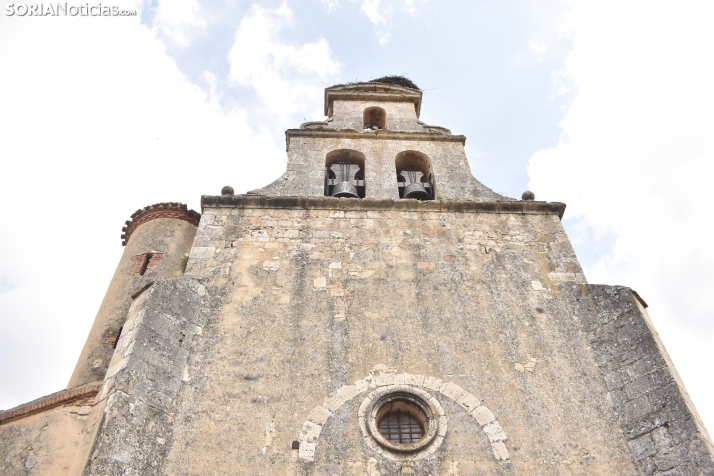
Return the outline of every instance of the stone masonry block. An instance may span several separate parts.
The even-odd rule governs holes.
[[[190,257],[192,259],[207,259],[212,258],[215,253],[215,247],[198,247],[194,246],[191,250]]]
[[[303,425],[298,441],[311,443],[316,443],[322,430],[322,426],[312,422],[306,421]]]
[[[634,460],[639,461],[645,458],[655,455],[657,451],[649,434],[645,434],[635,439],[629,441],[628,444]]]
[[[360,392],[356,385],[347,385],[349,386],[344,386],[339,389],[338,392],[344,399],[346,401],[351,399],[358,395]]]
[[[623,426],[623,433],[628,440],[636,438],[649,433],[653,430],[669,423],[664,415],[656,413],[652,413],[635,420]]]
[[[457,402],[459,398],[464,391],[461,387],[451,382],[447,382],[449,383],[445,383],[439,391],[448,397]]]
[[[655,389],[652,379],[649,375],[647,375],[630,383],[625,386],[625,390],[627,394],[628,398],[633,399],[638,397],[651,391]]]
[[[337,410],[337,409],[348,399],[338,392],[336,392],[325,398],[325,399],[322,405],[330,411],[333,412]]]
[[[365,392],[369,387],[369,382],[364,379],[359,379],[361,380],[356,381],[354,385],[358,389],[360,393]]]
[[[604,376],[608,390],[612,390],[616,389],[621,388],[630,381],[629,375],[623,370],[618,370],[608,374]]]
[[[486,434],[491,442],[503,441],[507,439],[507,437],[497,420],[484,426],[483,429]]]
[[[659,447],[657,455],[653,459],[658,471],[662,472],[673,469],[689,459],[689,453],[685,445],[678,446],[664,449]]]
[[[616,389],[608,392],[607,397],[609,402],[611,406],[616,407],[623,405],[630,400],[627,393],[624,389]]]
[[[329,410],[322,406],[316,406],[310,413],[307,419],[315,423],[320,425],[324,425],[327,420],[332,414]]]
[[[491,411],[487,407],[483,406],[479,406],[472,411],[471,414],[477,421],[479,425],[483,426],[492,422],[495,421],[495,417]]]
[[[495,458],[500,461],[504,461],[509,459],[509,454],[507,450],[506,445],[502,442],[496,442],[492,444],[492,448]]]
[[[627,423],[646,415],[652,410],[652,408],[645,395],[630,401],[616,408],[623,422]]]
[[[444,385],[444,383],[441,379],[435,378],[437,377],[426,376],[424,380],[424,386],[429,389],[436,391],[440,391],[442,386]]]
[[[658,365],[657,359],[650,355],[639,360],[626,367],[625,370],[632,380],[634,380],[653,372],[659,367]]]
[[[115,365],[109,368],[105,376],[105,379],[108,379],[112,377],[122,370],[128,365],[129,359],[127,356]]]
[[[469,412],[473,411],[475,409],[480,406],[480,401],[474,396],[470,392],[463,391],[456,400],[456,402]]]
[[[396,382],[396,378],[395,374],[387,372],[381,372],[375,375],[375,379],[377,387],[390,385],[394,385]]]
[[[316,449],[316,444],[304,441],[300,443],[298,453],[299,458],[304,461],[313,462]]]
[[[423,375],[417,374],[405,374],[405,377],[404,382],[406,385],[423,386],[425,377]]]

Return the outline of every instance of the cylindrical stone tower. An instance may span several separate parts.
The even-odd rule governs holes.
[[[186,205],[178,203],[159,203],[136,211],[123,229],[122,240],[125,249],[101,305],[68,385],[68,389],[94,381],[103,380],[133,297],[159,279],[181,276],[185,268],[186,261],[195,237],[200,214],[193,210],[188,210]]]

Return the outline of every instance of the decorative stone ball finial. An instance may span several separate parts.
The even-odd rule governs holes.
[[[533,192],[529,191],[525,191],[522,195],[522,200],[527,201],[531,201],[535,199],[535,196]]]
[[[221,190],[221,194],[224,195],[234,195],[234,191],[233,187],[229,186],[224,186]]]

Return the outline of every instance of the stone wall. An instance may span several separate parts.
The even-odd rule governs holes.
[[[714,475],[714,449],[711,440],[688,395],[686,390],[648,316],[643,304],[628,288],[590,285],[572,291],[576,305],[575,309],[588,335],[588,340],[607,386],[609,402],[617,412],[622,430],[640,474],[693,475]]]
[[[202,330],[196,325],[205,289],[201,284],[191,279],[178,278],[157,283],[136,298],[129,310],[122,334],[109,366],[100,399],[105,404],[103,421],[84,474],[108,476],[131,474],[144,475],[161,474],[167,453],[167,442],[171,439],[174,428],[175,398],[186,375],[186,365],[192,338]]]
[[[92,408],[92,402],[78,401],[53,408],[0,425],[0,473],[4,476],[26,475],[37,476],[52,476],[69,475],[76,458]]]
[[[227,196],[202,198],[204,212],[184,278],[158,282],[133,301],[101,394],[104,417],[84,474],[117,476],[121,474],[368,475],[620,474],[712,475],[711,443],[640,303],[628,288],[588,285],[560,222],[564,205],[539,202],[436,202]],[[393,391],[413,393],[434,404],[439,425],[435,439],[422,451],[406,457],[388,452],[370,437],[364,408]]]
[[[333,115],[329,127],[339,130],[344,129],[353,129],[357,131],[362,131],[364,127],[363,117],[363,113],[366,108],[373,107],[379,107],[385,110],[386,114],[386,129],[393,131],[406,132],[422,132],[425,130],[423,124],[419,122],[416,112],[414,104],[407,102],[355,101],[335,100],[333,106]]]
[[[289,130],[288,135],[288,162],[286,172],[272,184],[249,193],[271,196],[294,196],[317,197],[324,195],[324,174],[326,154],[341,149],[353,149],[365,155],[366,198],[395,199],[399,198],[396,175],[395,157],[401,152],[411,150],[423,153],[429,157],[436,180],[437,197],[444,199],[469,199],[478,201],[507,199],[482,184],[473,177],[465,153],[463,136],[445,136],[438,134],[402,134],[382,131],[364,132],[341,132],[302,130]]]
[[[409,474],[637,474],[617,416],[608,402],[606,386],[566,290],[584,284],[583,274],[556,214],[548,214],[546,207],[507,212],[473,203],[421,205],[412,201],[312,199],[276,200],[238,197],[204,198],[204,212],[186,273],[205,282],[210,312],[204,312],[202,337],[195,339],[187,371],[189,376],[178,395],[166,474]],[[406,463],[384,457],[365,441],[357,416],[365,398],[385,385],[410,385],[440,401],[448,428],[441,443],[426,457]]]

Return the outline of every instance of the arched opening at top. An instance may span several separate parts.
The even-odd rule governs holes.
[[[377,107],[369,107],[364,110],[363,116],[364,128],[366,130],[378,130],[386,128],[386,112],[383,108]]]
[[[435,177],[432,172],[430,160],[428,156],[420,152],[410,150],[399,153],[395,158],[395,162],[399,192],[400,198],[412,198],[422,200],[432,200],[436,197],[435,188]]]
[[[366,190],[365,183],[365,155],[359,152],[351,149],[340,149],[331,152],[326,155],[324,186],[324,192],[325,196],[329,196],[345,198],[364,198]]]

